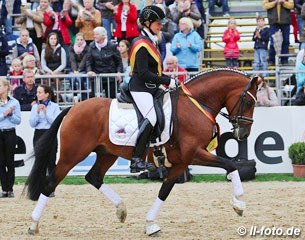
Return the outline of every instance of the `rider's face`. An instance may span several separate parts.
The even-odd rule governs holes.
[[[160,32],[162,28],[162,24],[158,21],[153,21],[155,22],[151,23],[150,28],[152,32],[156,35]]]

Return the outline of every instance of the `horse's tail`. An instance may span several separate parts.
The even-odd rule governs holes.
[[[35,159],[32,169],[26,181],[27,193],[28,198],[34,201],[38,199],[41,192],[42,192],[45,185],[47,169],[47,166],[50,165],[50,161],[52,160],[51,155],[51,151],[55,143],[56,145],[57,135],[58,131],[62,121],[65,116],[69,111],[71,107],[64,109],[57,117],[52,124],[48,131],[43,134],[37,142],[35,146],[33,154]]]

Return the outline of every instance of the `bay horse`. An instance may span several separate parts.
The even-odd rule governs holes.
[[[256,100],[257,82],[257,77],[249,78],[244,72],[224,68],[202,72],[189,79],[180,87],[171,93],[172,97],[175,93],[178,98],[174,111],[176,116],[170,140],[164,145],[168,159],[172,166],[168,170],[168,176],[163,182],[158,195],[146,216],[146,235],[156,235],[161,230],[155,220],[164,202],[170,193],[177,179],[190,164],[194,165],[218,167],[226,170],[233,187],[233,196],[231,202],[235,211],[241,216],[245,208],[245,203],[242,199],[243,189],[239,175],[233,162],[210,153],[206,149],[213,136],[213,129],[215,125],[215,118],[219,112],[233,124],[233,134],[236,139],[243,140],[247,138],[250,132],[253,121],[252,117]],[[84,159],[92,152],[96,152],[96,161],[85,177],[88,182],[106,196],[116,208],[116,213],[119,220],[124,223],[127,213],[125,205],[119,194],[103,182],[104,177],[109,168],[114,164],[118,156],[131,160],[133,147],[127,146],[120,146],[112,144],[109,138],[109,110],[112,99],[102,98],[92,98],[65,109],[61,113],[56,119],[49,130],[43,135],[35,148],[35,161],[26,183],[27,196],[32,200],[38,200],[37,204],[32,213],[32,222],[28,230],[28,234],[34,234],[38,232],[38,225],[50,195],[73,167]],[[50,160],[49,152],[56,139],[60,126],[60,156],[55,169],[49,176],[45,173]],[[224,106],[227,110],[228,114],[221,112]]]

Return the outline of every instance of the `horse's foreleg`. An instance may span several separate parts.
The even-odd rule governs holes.
[[[231,201],[233,208],[237,213],[237,214],[241,216],[246,207],[246,206],[245,202],[241,199],[244,193],[243,187],[240,179],[238,171],[236,169],[235,165],[230,160],[220,157],[214,155],[204,150],[200,150],[196,155],[192,163],[194,165],[217,167],[225,169],[228,173],[227,179],[228,178],[232,183],[233,191],[234,195]]]
[[[101,153],[97,152],[97,158],[95,163],[85,177],[87,181],[101,192],[116,208],[116,214],[120,222],[124,223],[127,215],[126,205],[125,207],[125,205],[119,194],[114,191],[110,186],[106,185],[103,181],[105,174],[108,170],[113,164],[116,161],[117,157],[112,155],[102,155]]]

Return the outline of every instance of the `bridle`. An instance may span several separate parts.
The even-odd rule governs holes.
[[[245,110],[246,100],[246,95],[249,95],[255,103],[257,102],[256,97],[249,91],[251,84],[251,80],[250,80],[243,91],[241,95],[237,101],[232,109],[232,113],[235,109],[239,108],[236,112],[237,114],[231,117],[230,115],[222,111],[219,111],[219,112],[215,110],[211,107],[202,102],[195,99],[195,98],[188,89],[183,82],[180,86],[181,87],[183,91],[199,110],[206,114],[207,111],[204,109],[208,109],[210,113],[211,112],[218,114],[218,113],[224,117],[229,120],[229,122],[233,125],[233,129],[236,129],[240,127],[241,122],[244,122],[252,124],[253,122],[253,118],[251,118],[243,116],[244,108]],[[209,115],[208,118],[210,119]]]

